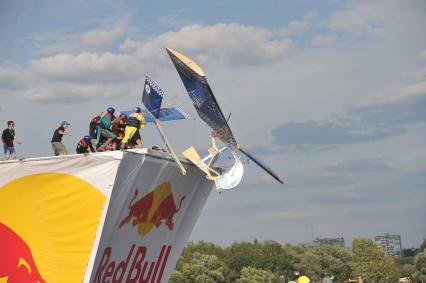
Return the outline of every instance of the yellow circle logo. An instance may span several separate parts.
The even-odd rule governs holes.
[[[59,173],[46,173],[26,176],[13,180],[0,188],[0,232],[1,244],[9,248],[10,252],[0,254],[0,282],[14,281],[12,282],[82,282],[105,201],[105,196],[96,188],[82,179],[72,175]]]

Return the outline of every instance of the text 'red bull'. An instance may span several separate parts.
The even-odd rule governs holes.
[[[132,245],[126,259],[124,259],[118,263],[115,261],[110,259],[112,252],[112,248],[110,247],[105,248],[94,279],[93,283],[137,283],[135,282],[144,283],[160,283],[172,248],[171,246],[163,245],[156,261],[149,262],[145,259],[147,255],[147,248],[143,246],[136,247]]]
[[[185,198],[185,195],[180,199],[179,206],[177,208],[171,189],[171,185],[169,182],[165,182],[138,200],[136,198],[138,194],[138,190],[136,190],[132,199],[129,204],[129,211],[127,216],[120,222],[119,227],[120,228],[131,221],[132,226],[143,226],[148,227],[142,232],[138,232],[143,236],[154,226],[157,228],[164,222],[170,231],[172,231],[174,227],[173,218],[182,207],[182,203]],[[145,225],[153,225],[151,227]]]
[[[11,228],[1,223],[0,224],[0,278],[8,278],[8,283],[44,283],[46,282],[41,276],[36,265],[29,247],[25,241],[16,233]]]

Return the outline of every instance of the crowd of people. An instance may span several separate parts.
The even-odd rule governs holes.
[[[77,142],[76,149],[76,153],[81,154],[92,152],[100,152],[112,150],[122,150],[132,148],[142,148],[143,145],[139,130],[145,126],[146,122],[140,107],[135,107],[134,111],[128,115],[121,113],[117,113],[113,107],[108,107],[106,113],[102,112],[91,119],[89,126],[89,134],[84,136]],[[16,138],[14,129],[15,123],[12,121],[7,121],[7,127],[3,132],[1,138],[3,144],[4,152],[3,160],[16,159],[16,155],[15,144],[22,143]],[[63,121],[59,127],[54,132],[51,141],[54,156],[70,154],[62,141],[63,136],[68,135],[67,129],[71,124],[67,121]]]

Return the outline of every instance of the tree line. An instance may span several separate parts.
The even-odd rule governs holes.
[[[295,271],[308,276],[312,282],[321,282],[326,278],[333,278],[333,282],[358,282],[360,278],[367,283],[387,283],[398,282],[399,278],[410,278],[411,282],[426,282],[426,239],[418,250],[410,255],[395,259],[377,247],[371,239],[357,238],[353,240],[351,249],[329,244],[324,244],[317,246],[311,246],[283,244],[273,241],[234,242],[231,246],[224,248],[208,242],[189,243],[184,249],[174,271],[170,278],[169,283],[226,283],[230,282],[245,283],[279,283],[291,281],[294,277]]]

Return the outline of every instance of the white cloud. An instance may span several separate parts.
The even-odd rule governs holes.
[[[425,59],[426,59],[426,49],[425,49],[421,51],[419,55],[420,55],[420,58]]]
[[[349,32],[357,34],[363,34],[367,33],[374,34],[378,28],[380,30],[380,22],[377,16],[381,12],[376,10],[374,2],[367,5],[357,5],[348,9],[339,11],[332,15],[328,21],[327,26],[331,31],[344,32]]]
[[[26,85],[28,80],[28,79],[25,75],[25,71],[19,66],[15,65],[11,65],[3,66],[0,65],[0,89],[20,89]]]
[[[136,41],[129,38],[126,38],[124,42],[125,43],[120,44],[119,47],[120,51],[128,53],[132,53],[143,45],[143,42],[139,41]]]
[[[83,43],[85,47],[96,50],[106,48],[111,46],[124,32],[124,28],[121,26],[116,26],[115,28],[107,30],[98,30],[87,32],[83,37]]]
[[[196,25],[186,26],[177,32],[169,32],[162,35],[147,42],[141,43],[140,47],[136,53],[148,60],[158,60],[158,51],[165,47],[171,47],[182,52],[190,52],[196,56],[203,54],[198,58],[201,63],[210,59],[214,62],[219,62],[232,65],[235,64],[242,65],[263,64],[273,60],[282,58],[293,46],[292,41],[287,39],[281,40],[273,39],[273,31],[252,26],[247,26],[236,24],[215,24],[217,25],[207,26]]]
[[[43,78],[67,81],[73,81],[77,83],[98,82],[107,81],[109,82],[133,79],[137,68],[137,63],[132,55],[118,54],[108,52],[100,54],[84,52],[77,55],[67,54],[61,54],[32,61],[29,69],[36,75]]]
[[[133,85],[123,84],[91,84],[87,85],[67,83],[56,83],[38,82],[37,86],[27,89],[23,95],[33,101],[47,103],[78,103],[90,101],[94,99],[103,100],[107,101],[115,97],[120,97],[123,99],[128,98],[131,94],[135,94],[134,91],[138,89]]]
[[[332,35],[317,35],[313,37],[311,41],[311,44],[315,46],[333,46],[335,45],[337,40],[336,36]]]
[[[405,96],[413,96],[422,95],[426,96],[426,81],[420,81],[422,82],[418,82],[405,86],[401,89],[401,93]]]
[[[290,35],[299,34],[309,30],[311,22],[311,21],[317,17],[317,12],[313,11],[311,11],[304,15],[304,17],[300,20],[294,20],[290,22],[287,26],[281,29],[280,28],[279,34],[286,36]]]
[[[164,16],[160,16],[157,20],[160,24],[162,26],[169,29],[177,29],[187,25],[191,25],[191,21],[186,17],[177,15],[162,15]]]
[[[116,53],[110,52],[97,53],[84,51],[76,54],[62,53],[30,61],[29,67],[23,68],[4,66],[0,69],[4,88],[20,87],[25,90],[19,94],[30,101],[74,102],[92,100],[110,96],[116,93],[130,92],[130,87],[141,84],[145,75],[154,73],[165,66],[170,70],[170,63],[164,50],[165,45],[195,57],[198,62],[220,65],[244,65],[267,64],[275,60],[281,60],[291,48],[292,44],[290,40],[274,40],[272,30],[234,24],[218,24],[211,26],[194,25],[185,27],[179,31],[166,33],[147,41],[137,41],[127,38],[120,47],[121,52]],[[99,37],[99,43],[111,43],[122,31],[117,28],[111,32],[87,33],[86,43]]]
[[[177,32],[169,32],[145,42],[135,41],[128,38],[120,46],[120,50],[126,53],[116,53],[106,52],[102,54],[85,52],[76,55],[68,54],[61,54],[32,61],[31,67],[34,72],[43,76],[59,79],[88,81],[87,78],[99,80],[119,80],[132,79],[141,74],[141,70],[146,70],[146,66],[156,66],[166,59],[163,47],[170,46],[184,52],[190,52],[196,55],[203,54],[201,59],[208,58],[213,62],[219,61],[224,63],[241,65],[262,63],[281,58],[288,52],[292,45],[290,40],[272,40],[272,31],[249,26],[219,24],[212,26],[202,26],[196,25],[185,27]]]
[[[85,32],[78,32],[68,29],[59,29],[54,31],[35,33],[30,36],[31,41],[35,42],[41,53],[45,55],[68,53],[76,54],[87,51],[98,52],[107,50],[113,46],[124,33],[126,25],[120,22],[110,29],[104,28],[100,28]]]

